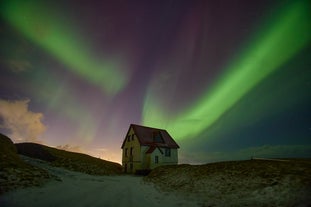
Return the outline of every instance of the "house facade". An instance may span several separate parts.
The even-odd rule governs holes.
[[[125,137],[122,146],[122,164],[124,172],[129,173],[135,173],[139,171],[150,170],[162,165],[174,165],[178,163],[178,150],[179,146],[169,134],[166,130],[154,128],[131,124]]]

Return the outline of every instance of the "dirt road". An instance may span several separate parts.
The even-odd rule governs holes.
[[[61,178],[61,181],[54,180],[41,187],[34,187],[22,189],[5,194],[0,197],[0,206],[3,207],[10,206],[23,207],[28,206],[37,207],[51,206],[55,207],[70,206],[80,207],[87,206],[115,207],[119,206],[134,207],[145,206],[149,207],[166,206],[198,206],[197,202],[194,200],[186,200],[172,193],[166,193],[158,191],[155,187],[142,181],[142,177],[137,177],[128,175],[124,176],[94,176],[53,167],[44,162],[29,159],[28,162],[46,169],[51,173]]]

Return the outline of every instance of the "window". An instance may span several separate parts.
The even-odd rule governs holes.
[[[162,135],[161,135],[160,131],[154,131],[153,134],[153,141],[157,143],[163,143]]]
[[[159,161],[158,156],[155,156],[155,163],[158,163]]]
[[[128,142],[130,142],[130,135],[128,135],[127,138]]]
[[[130,154],[132,157],[133,153],[133,147],[131,147],[130,150]]]
[[[134,139],[134,134],[132,134],[132,142]]]
[[[129,156],[128,155],[128,150],[129,149],[125,148],[125,157]]]
[[[170,157],[171,155],[171,149],[169,148],[165,148],[165,155],[166,157]]]

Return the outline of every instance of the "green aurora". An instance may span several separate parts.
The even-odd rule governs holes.
[[[180,140],[196,136],[205,131],[215,123],[231,108],[242,98],[263,80],[277,70],[311,42],[311,26],[310,21],[311,17],[310,10],[310,4],[306,1],[297,1],[290,4],[285,7],[276,15],[265,20],[261,29],[255,33],[253,37],[239,55],[235,57],[225,69],[225,73],[221,75],[212,88],[210,88],[190,107],[173,117],[169,116],[169,112],[158,103],[160,97],[154,96],[153,91],[158,85],[150,85],[149,90],[145,99],[142,118],[144,125],[148,125],[167,129],[175,138]]]
[[[73,72],[86,80],[90,83],[98,86],[106,93],[112,96],[124,88],[128,80],[128,76],[124,70],[122,70],[122,61],[117,56],[115,62],[102,57],[96,58],[92,54],[91,49],[85,44],[83,44],[83,39],[77,37],[77,32],[69,28],[57,14],[50,11],[45,6],[40,6],[40,2],[24,1],[6,1],[2,6],[2,14],[16,29],[24,34],[31,40],[53,56],[55,58],[65,65]]]

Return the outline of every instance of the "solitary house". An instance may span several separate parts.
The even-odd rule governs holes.
[[[154,128],[131,124],[126,135],[122,145],[122,164],[124,172],[131,173],[136,173],[140,171],[150,170],[158,166],[165,165],[173,165],[178,163],[178,150],[179,146],[173,139],[166,130]]]

